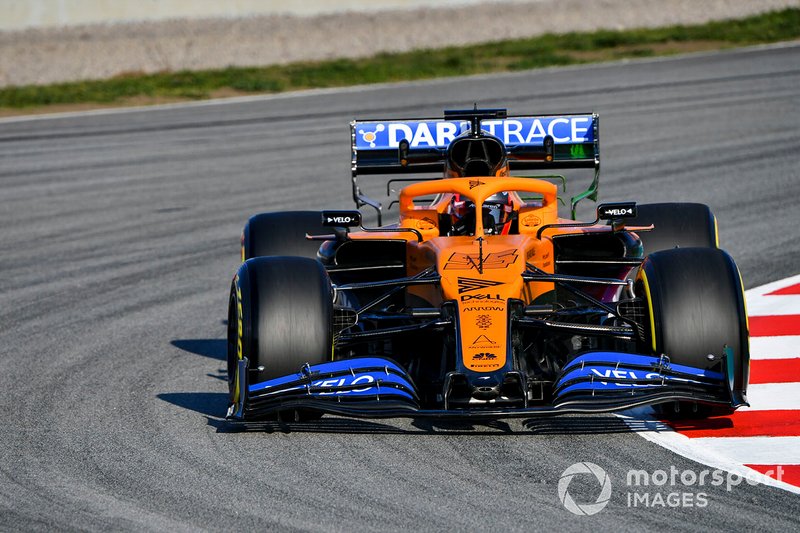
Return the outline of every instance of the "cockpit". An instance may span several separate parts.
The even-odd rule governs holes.
[[[485,234],[490,235],[507,235],[512,232],[512,224],[516,218],[512,196],[507,192],[499,192],[484,200],[481,211],[482,221]],[[446,234],[451,236],[474,235],[477,215],[475,203],[470,199],[458,194],[453,194],[448,211],[450,218],[450,228]]]

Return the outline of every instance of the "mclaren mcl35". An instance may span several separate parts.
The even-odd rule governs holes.
[[[594,221],[576,221],[576,204],[585,199],[597,200],[600,156],[598,115],[592,113],[509,117],[504,109],[445,111],[443,119],[357,120],[351,123],[353,210],[271,212],[252,215],[242,231],[242,260],[230,289],[228,331],[229,420],[236,422],[273,419],[298,420],[327,413],[363,417],[505,417],[607,412],[651,404],[665,417],[701,417],[730,412],[746,403],[749,366],[748,328],[741,278],[733,258],[718,246],[717,221],[708,207],[699,203],[599,203]],[[384,225],[382,205],[362,192],[363,176],[384,176],[388,185],[403,183],[396,196],[399,220]],[[589,187],[565,202],[560,195],[565,171],[591,174]],[[366,228],[360,208],[367,208],[377,221]]]

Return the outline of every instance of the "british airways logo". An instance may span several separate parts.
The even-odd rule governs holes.
[[[546,136],[551,136],[556,144],[574,144],[594,141],[593,115],[571,115],[569,116],[527,117],[498,120],[484,120],[480,127],[489,134],[498,137],[506,146],[542,145]],[[401,140],[408,140],[410,148],[444,148],[459,135],[469,130],[469,123],[465,121],[455,122],[439,120],[420,121],[357,122],[356,147],[360,149],[390,149],[398,147]]]

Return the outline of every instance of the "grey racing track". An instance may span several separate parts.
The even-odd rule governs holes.
[[[0,530],[438,530],[721,529],[798,530],[800,497],[766,486],[664,488],[650,492],[707,492],[707,507],[628,507],[625,480],[628,469],[704,469],[645,440],[613,416],[580,416],[473,424],[438,424],[409,420],[362,421],[328,417],[315,424],[265,427],[263,431],[230,432],[222,419],[226,405],[224,321],[230,280],[238,263],[240,229],[248,216],[259,211],[301,208],[350,208],[348,123],[352,118],[438,116],[445,107],[507,106],[512,113],[594,111],[601,115],[602,200],[708,202],[719,219],[721,244],[738,260],[747,288],[798,273],[800,261],[800,170],[800,46],[786,46],[646,61],[294,95],[238,102],[0,123]],[[576,517],[565,510],[557,496],[558,478],[569,465],[581,461],[595,462],[609,473],[614,491],[607,507],[595,516]],[[595,480],[576,477],[569,489],[577,501],[595,500],[599,487]]]

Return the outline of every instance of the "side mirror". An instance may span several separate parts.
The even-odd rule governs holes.
[[[616,220],[628,218],[635,218],[637,215],[637,207],[635,202],[621,202],[617,203],[610,203],[600,204],[597,209],[597,216],[598,220]]]
[[[326,227],[360,227],[362,224],[362,217],[360,212],[356,210],[347,210],[345,211],[322,211],[322,225]]]

